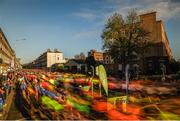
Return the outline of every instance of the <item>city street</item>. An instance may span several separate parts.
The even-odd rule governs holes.
[[[180,121],[180,39],[180,0],[0,0],[0,120],[61,120],[149,120],[153,121],[160,120],[175,120]]]
[[[93,77],[92,81],[87,81],[91,78],[82,74],[58,73],[53,73],[36,70],[25,70],[18,73],[22,76],[18,80],[23,77],[25,80],[16,84],[16,92],[11,105],[10,109],[8,113],[7,120],[27,120],[31,119],[62,120],[72,120],[76,119],[80,120],[89,119],[109,119],[113,120],[117,119],[122,120],[148,120],[152,119],[161,120],[167,120],[171,119],[175,120],[180,119],[180,111],[178,107],[180,106],[179,87],[180,85],[167,83],[163,84],[160,82],[151,82],[154,80],[131,80],[129,86],[128,102],[124,104],[123,102],[126,100],[125,81],[121,81],[114,78],[108,78],[109,96],[106,95],[103,88],[100,95],[98,84],[98,79]],[[26,83],[26,89],[22,91],[22,85]],[[92,83],[93,83],[94,87],[93,94],[91,89]],[[35,87],[39,87],[38,91]]]
[[[18,98],[16,97],[17,93],[13,99],[11,106],[11,107],[8,113],[7,120],[28,120],[28,118],[27,117],[22,115],[23,111],[24,110],[20,110],[20,105],[22,104],[17,104],[17,102],[18,100],[14,98]]]

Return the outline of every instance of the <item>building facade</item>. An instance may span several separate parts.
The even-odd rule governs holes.
[[[42,54],[36,59],[32,62],[33,68],[46,69],[50,69],[53,64],[60,63],[64,63],[66,62],[63,56],[63,53],[58,51],[57,49],[54,49],[54,51],[51,51],[49,48],[47,51]]]
[[[114,65],[115,67],[113,60],[109,54],[105,53],[103,53],[103,61],[104,59],[103,63],[107,71],[108,72],[112,73],[114,69]]]
[[[145,30],[148,32],[150,32],[149,39],[149,40],[152,44],[152,45],[145,54],[145,58],[143,61],[138,54],[137,56],[138,57],[131,60],[130,61],[130,68],[132,72],[137,72],[137,71],[148,74],[161,74],[162,72],[162,67],[166,68],[165,69],[164,71],[167,73],[168,73],[169,67],[169,61],[173,58],[171,49],[169,43],[169,42],[165,29],[164,25],[162,20],[157,20],[156,17],[156,12],[151,12],[149,13],[143,14],[139,16],[140,20],[140,26]],[[103,62],[105,66],[107,71],[119,72],[123,72],[123,67],[121,63],[117,64],[113,63],[113,61],[109,55],[105,53],[103,53]],[[90,53],[94,53],[97,51],[93,51]],[[95,55],[94,58],[96,58]]]
[[[86,73],[87,69],[87,66],[84,59],[71,59],[69,60],[64,64],[67,68],[68,66],[68,71],[74,73]]]
[[[150,49],[146,55],[146,57],[159,56],[167,56],[170,60],[173,56],[172,55],[171,47],[170,49],[169,41],[167,37],[167,34],[166,33],[164,24],[162,20],[157,20],[156,17],[156,12],[150,12],[152,13],[148,13],[140,15],[140,17],[141,27],[147,31],[150,32],[150,41],[154,43],[156,45],[154,46]]]
[[[91,50],[88,52],[88,56],[93,56],[95,60],[95,61],[102,62],[104,61],[103,52],[99,52],[95,50]]]
[[[156,12],[150,12],[152,13],[148,13],[140,15],[140,19],[141,27],[147,31],[150,32],[150,40],[153,44],[153,45],[147,52],[145,56],[145,64],[146,64],[144,68],[147,73],[151,74],[155,74],[162,73],[162,66],[165,66],[166,70],[170,70],[168,68],[169,59],[170,61],[173,57],[169,42],[168,38],[166,33],[164,24],[162,20],[157,20],[156,17]],[[140,62],[139,66],[142,67],[141,63]]]
[[[138,54],[137,56],[138,57],[131,60],[130,61],[130,67],[132,72],[137,72],[137,71],[148,74],[161,74],[162,72],[162,67],[165,67],[165,72],[168,73],[169,67],[169,61],[173,58],[172,53],[167,36],[164,25],[162,20],[157,20],[156,17],[156,12],[149,12],[151,13],[146,13],[139,16],[140,20],[140,26],[145,30],[150,33],[149,37],[148,37],[150,42],[152,43],[151,47],[149,48],[145,54],[145,58],[143,61]],[[118,64],[120,65],[116,65],[115,70],[117,70],[121,72],[123,71],[122,64]]]
[[[96,65],[103,64],[107,72],[113,73],[111,72],[113,72],[115,67],[113,66],[116,66],[113,61],[113,60],[110,55],[104,52],[99,52],[95,50],[90,50],[88,53],[88,57],[92,56],[93,57],[94,57],[95,62],[96,60]]]
[[[16,67],[21,65],[19,61],[17,64],[17,60],[15,52],[11,47],[8,41],[1,28],[0,29],[0,73],[2,73],[9,70],[12,70]]]
[[[19,58],[15,58],[14,66],[14,70],[18,70],[22,69],[21,59]]]

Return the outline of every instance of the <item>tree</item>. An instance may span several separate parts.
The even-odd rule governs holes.
[[[132,59],[137,57],[138,54],[143,54],[138,50],[143,49],[143,53],[149,44],[148,42],[148,38],[149,32],[145,31],[142,27],[141,29],[139,18],[135,10],[131,10],[128,14],[125,19],[120,14],[116,13],[114,14],[110,17],[105,25],[105,27],[101,36],[103,40],[103,48],[106,52],[110,54],[115,63],[122,63],[123,69],[124,70],[125,69],[125,65],[129,63]]]
[[[91,69],[92,66],[94,71],[95,70],[96,62],[93,56],[88,56],[85,61],[85,62],[87,65],[87,67],[88,71],[92,71],[92,67]]]
[[[145,71],[144,73],[145,67],[145,56],[147,55],[145,55],[148,51],[150,48],[151,47],[154,45],[150,40],[149,42],[150,38],[149,39],[150,32],[146,31],[143,29],[139,29],[139,36],[140,36],[137,45],[138,43],[137,49],[138,50],[136,50],[141,61],[142,65],[142,72],[144,75]]]
[[[74,56],[75,59],[79,59],[84,60],[86,59],[85,55],[82,51],[81,53]]]
[[[80,55],[79,55],[82,60],[85,60],[86,58],[85,54],[82,52],[81,51]]]

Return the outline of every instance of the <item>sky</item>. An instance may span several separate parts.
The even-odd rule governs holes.
[[[26,63],[32,61],[49,48],[52,49],[56,48],[64,53],[64,57],[70,58],[77,54],[81,52],[87,53],[90,49],[95,49],[102,52],[102,43],[101,34],[105,24],[109,16],[116,12],[126,16],[128,12],[132,9],[137,9],[138,14],[153,11],[157,11],[157,18],[163,20],[172,51],[173,55],[176,59],[180,59],[180,16],[180,0],[0,0],[0,26],[2,29],[13,49],[15,50],[17,57],[21,58],[21,63]]]

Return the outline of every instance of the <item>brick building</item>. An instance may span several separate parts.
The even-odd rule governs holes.
[[[103,52],[99,52],[95,50],[91,50],[88,52],[88,56],[93,56],[95,60],[95,61],[102,62],[104,61]]]
[[[164,66],[166,70],[167,74],[168,73],[169,67],[169,61],[173,58],[171,49],[170,47],[168,38],[166,33],[164,24],[162,20],[157,20],[156,17],[156,12],[149,12],[151,13],[147,13],[140,15],[139,14],[140,22],[140,26],[147,31],[150,32],[149,39],[153,44],[146,53],[144,63],[137,54],[137,58],[131,60],[130,65],[131,70],[135,72],[138,70],[145,73],[150,74],[161,74],[162,72],[161,68]],[[114,64],[112,58],[111,60],[110,56],[104,53],[104,58],[103,60],[107,70],[112,70],[116,72],[119,71],[123,72],[122,64]]]
[[[150,41],[153,42],[154,45],[149,49],[145,56],[146,58],[146,64],[144,68],[147,73],[156,74],[161,73],[161,68],[163,64],[166,68],[167,71],[168,69],[168,64],[170,59],[172,59],[172,52],[170,47],[168,38],[166,33],[164,24],[162,20],[157,20],[156,17],[156,12],[150,12],[152,13],[148,13],[140,15],[140,17],[141,27],[150,32]],[[139,66],[142,67],[142,63],[140,63]]]

